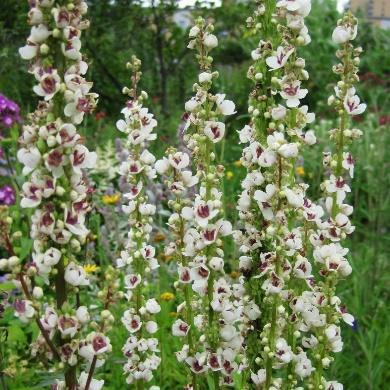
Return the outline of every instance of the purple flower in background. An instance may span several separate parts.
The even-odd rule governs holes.
[[[0,204],[4,204],[9,206],[14,204],[16,199],[15,196],[15,192],[13,188],[10,185],[6,185],[0,188]]]
[[[11,100],[0,94],[0,124],[7,128],[11,127],[14,123],[19,122],[20,122],[21,118],[20,117],[20,109],[18,105],[14,102]]]

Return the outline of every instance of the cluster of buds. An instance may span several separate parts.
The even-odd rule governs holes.
[[[15,253],[8,261],[8,267],[14,276],[16,285],[24,291],[25,299],[15,300],[15,314],[22,322],[36,321],[40,330],[38,338],[32,345],[32,353],[47,355],[42,359],[57,360],[64,371],[65,381],[58,381],[54,388],[83,389],[100,389],[104,383],[91,378],[96,366],[104,361],[104,355],[111,350],[111,343],[104,333],[104,326],[97,332],[90,332],[90,315],[86,306],[82,306],[80,300],[80,289],[90,285],[90,279],[78,259],[89,232],[86,226],[86,216],[90,210],[89,197],[91,191],[83,171],[94,166],[97,155],[87,149],[75,126],[81,123],[85,113],[91,112],[95,108],[97,95],[90,92],[92,84],[83,77],[89,68],[80,51],[82,31],[89,27],[89,22],[83,18],[87,11],[87,2],[80,0],[72,0],[63,6],[52,0],[30,1],[29,23],[32,27],[26,45],[19,50],[21,57],[30,61],[29,72],[34,75],[37,83],[32,90],[42,99],[34,113],[30,114],[19,141],[21,145],[17,158],[24,166],[23,173],[29,179],[22,185],[21,207],[32,210],[30,235],[33,241],[32,259],[23,266]],[[78,382],[76,368],[78,363],[87,362],[88,372],[82,372]],[[55,302],[45,291],[47,286],[47,291],[55,290]],[[72,291],[75,299],[69,298]]]
[[[125,295],[129,308],[123,313],[122,322],[130,334],[123,348],[123,352],[128,361],[123,365],[127,384],[150,382],[153,378],[153,373],[158,367],[161,360],[158,354],[158,338],[155,337],[158,327],[154,316],[161,311],[159,303],[153,298],[147,298],[146,292],[150,274],[159,267],[155,254],[155,247],[149,244],[152,231],[152,224],[156,209],[155,205],[150,204],[147,189],[148,183],[153,181],[156,176],[154,155],[147,149],[150,142],[158,137],[153,131],[158,123],[143,105],[147,95],[145,91],[138,92],[138,85],[141,75],[140,69],[141,61],[134,57],[126,66],[132,71],[131,82],[131,88],[125,87],[122,92],[130,97],[122,111],[124,118],[116,123],[118,130],[126,134],[127,138],[125,147],[129,153],[127,159],[120,164],[119,174],[127,180],[129,191],[123,195],[126,201],[122,208],[127,215],[130,229],[125,247],[117,261],[117,266],[126,270],[124,279],[126,291]]]
[[[269,1],[259,0],[253,17],[248,18],[247,23],[254,33],[263,36],[258,46],[252,53],[253,65],[249,68],[248,76],[255,84],[249,98],[249,111],[252,121],[239,132],[241,143],[246,143],[241,160],[248,173],[242,184],[243,189],[238,204],[239,215],[244,232],[235,236],[241,252],[240,269],[247,278],[246,288],[263,311],[262,322],[253,323],[248,345],[248,357],[251,370],[251,379],[255,386],[266,389],[294,389],[311,376],[314,369],[307,352],[310,338],[301,337],[301,333],[322,325],[323,318],[317,306],[320,299],[316,291],[313,279],[309,237],[321,224],[323,209],[308,199],[306,193],[308,186],[295,179],[296,163],[303,147],[316,143],[314,132],[304,128],[316,118],[301,101],[308,93],[301,83],[309,78],[304,59],[298,56],[299,47],[311,42],[304,20],[311,10],[311,0],[279,1],[275,4]],[[258,343],[263,346],[259,355],[257,347]]]
[[[355,48],[352,42],[356,38],[358,21],[349,11],[339,21],[333,32],[332,38],[335,43],[339,45],[336,55],[340,62],[333,67],[333,72],[341,77],[335,88],[335,95],[330,96],[328,103],[334,108],[338,115],[338,127],[329,131],[332,147],[330,152],[324,152],[323,163],[329,175],[320,186],[324,192],[326,217],[315,235],[310,238],[314,248],[313,253],[314,260],[319,270],[321,280],[318,284],[318,296],[322,296],[322,302],[319,309],[324,321],[323,326],[317,329],[311,337],[314,358],[317,358],[316,371],[313,375],[313,388],[336,389],[342,389],[342,385],[334,381],[327,381],[323,376],[323,370],[328,368],[333,359],[332,354],[342,350],[343,344],[341,336],[340,321],[344,321],[347,325],[354,326],[354,317],[349,314],[336,293],[337,283],[351,273],[352,269],[346,257],[349,250],[340,243],[355,230],[351,223],[350,217],[354,208],[345,202],[347,193],[351,191],[349,184],[354,174],[354,158],[348,150],[348,146],[363,133],[358,129],[350,128],[351,117],[362,114],[366,108],[366,104],[361,103],[354,86],[358,80],[358,67],[362,51],[360,47]]]
[[[198,50],[197,58],[200,65],[199,82],[194,84],[195,96],[185,103],[186,119],[184,140],[186,148],[190,151],[196,171],[195,177],[191,177],[190,185],[199,184],[192,201],[181,202],[170,221],[174,229],[183,229],[182,240],[178,247],[174,244],[173,250],[180,256],[179,267],[179,283],[191,285],[192,289],[192,298],[186,298],[186,302],[178,309],[184,312],[186,321],[178,319],[173,326],[173,333],[178,336],[190,336],[187,343],[177,354],[178,359],[188,365],[194,375],[190,388],[197,388],[195,375],[206,374],[211,376],[216,389],[221,386],[233,385],[233,375],[245,367],[245,362],[241,357],[243,350],[243,338],[240,327],[245,308],[243,302],[244,291],[242,284],[232,285],[224,273],[224,263],[223,238],[232,234],[232,224],[223,218],[222,197],[220,183],[224,175],[224,167],[216,163],[216,146],[225,136],[225,125],[220,118],[236,113],[234,102],[225,99],[225,95],[211,93],[212,84],[218,73],[211,70],[212,58],[208,53],[219,44],[217,38],[213,33],[213,26],[199,18],[189,34],[191,39],[188,48]],[[187,154],[179,152],[181,157],[172,164],[181,163],[184,168],[189,164],[189,158]],[[189,295],[189,288],[184,286],[185,292]],[[248,310],[253,309],[248,301],[247,306]],[[172,154],[174,161],[176,155]]]

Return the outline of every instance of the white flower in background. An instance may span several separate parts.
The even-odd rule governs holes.
[[[363,113],[366,109],[367,105],[364,103],[360,103],[360,99],[355,93],[355,88],[350,88],[352,89],[349,89],[344,99],[344,107],[346,111],[349,115],[359,115]]]
[[[337,44],[343,44],[347,42],[355,39],[357,35],[357,24],[354,26],[348,26],[342,25],[338,26],[333,30],[332,37],[333,42]]]

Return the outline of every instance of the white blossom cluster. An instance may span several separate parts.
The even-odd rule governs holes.
[[[343,75],[329,101],[340,114],[340,128],[329,132],[336,145],[335,153],[324,153],[324,166],[330,169],[331,175],[322,185],[326,195],[325,210],[306,196],[308,186],[295,178],[296,162],[304,145],[312,145],[317,141],[312,130],[304,131],[306,125],[314,121],[314,117],[301,102],[308,92],[301,84],[308,76],[304,59],[298,57],[298,47],[310,43],[310,38],[303,19],[310,13],[310,0],[277,1],[275,9],[269,2],[258,0],[254,16],[246,20],[255,33],[262,32],[262,38],[257,49],[252,52],[254,63],[249,69],[248,76],[256,85],[249,98],[250,123],[239,132],[240,141],[249,145],[244,149],[241,161],[248,171],[242,183],[243,190],[238,203],[239,216],[243,226],[243,233],[235,235],[241,251],[240,268],[247,279],[246,287],[263,311],[262,323],[253,323],[253,331],[248,340],[248,357],[252,371],[251,378],[256,387],[267,389],[296,389],[300,388],[331,389],[343,389],[340,383],[326,380],[323,375],[333,359],[330,353],[342,351],[339,322],[341,318],[352,327],[353,319],[335,294],[336,280],[350,275],[351,267],[346,258],[348,249],[342,247],[339,241],[355,230],[348,217],[352,212],[352,207],[343,203],[349,189],[346,176],[353,176],[353,157],[343,148],[347,143],[361,135],[360,130],[347,128],[348,117],[362,113],[366,107],[361,103],[353,85],[358,80],[357,71],[361,49],[354,49],[349,42],[356,37],[356,19],[347,13],[333,33],[334,42],[343,45],[336,55],[343,61],[334,67],[334,72]],[[259,355],[253,344],[257,333],[263,350]]]
[[[307,353],[308,343],[301,333],[324,324],[318,306],[319,296],[313,285],[312,263],[310,259],[309,236],[311,231],[316,231],[324,213],[321,207],[309,200],[306,194],[308,185],[296,181],[295,174],[296,162],[303,147],[314,144],[317,140],[312,130],[305,130],[306,125],[313,122],[315,117],[301,101],[309,93],[301,84],[309,78],[305,65],[305,60],[298,55],[299,47],[311,42],[304,20],[311,10],[311,0],[282,1],[276,2],[276,7],[267,1],[258,1],[254,16],[247,19],[248,26],[262,37],[257,48],[252,53],[253,64],[248,71],[248,76],[255,84],[249,100],[250,123],[239,132],[240,142],[249,145],[244,148],[241,160],[248,173],[242,183],[243,190],[238,203],[239,216],[243,227],[243,233],[235,236],[241,252],[240,269],[247,278],[247,289],[263,311],[262,322],[252,323],[253,330],[248,349],[252,382],[256,387],[267,389],[295,388],[313,373],[314,367]]]
[[[125,178],[129,186],[129,192],[123,194],[126,201],[122,207],[128,218],[130,229],[125,247],[117,261],[117,267],[125,269],[124,284],[129,308],[123,313],[122,322],[130,334],[122,350],[127,362],[123,365],[127,383],[150,382],[153,378],[153,373],[158,367],[161,360],[159,356],[158,341],[156,334],[158,326],[154,316],[162,310],[155,298],[147,298],[145,288],[149,281],[150,274],[159,267],[155,247],[149,244],[156,207],[148,202],[147,187],[148,183],[154,180],[156,176],[154,165],[156,160],[154,156],[148,149],[149,143],[157,138],[157,134],[153,132],[158,123],[142,102],[148,97],[145,91],[138,93],[138,83],[141,76],[140,68],[141,62],[135,56],[127,66],[132,72],[132,88],[126,88],[122,91],[130,97],[122,111],[124,118],[118,121],[116,125],[118,130],[126,134],[127,138],[125,146],[129,153],[127,159],[120,165],[119,170],[120,175]]]
[[[327,369],[333,359],[332,353],[340,352],[343,347],[340,324],[341,320],[354,327],[354,319],[336,294],[336,287],[339,281],[346,278],[352,272],[352,268],[347,258],[348,248],[343,247],[342,242],[355,229],[349,220],[354,208],[344,201],[351,190],[348,184],[354,176],[354,161],[353,157],[348,149],[348,145],[361,136],[362,132],[355,128],[350,128],[352,116],[359,115],[365,111],[367,105],[362,103],[356,93],[355,85],[359,80],[358,73],[359,57],[362,51],[360,47],[355,48],[352,43],[357,34],[358,21],[349,11],[339,21],[332,35],[333,41],[340,46],[335,55],[341,61],[333,67],[333,72],[341,77],[335,88],[335,95],[330,96],[328,103],[338,112],[339,126],[329,131],[330,139],[334,145],[329,152],[324,153],[323,164],[330,174],[321,185],[325,198],[326,217],[316,233],[311,236],[310,240],[314,248],[313,254],[314,260],[319,270],[321,280],[318,284],[317,294],[321,299],[319,310],[324,322],[323,326],[311,335],[310,347],[313,351],[313,355],[319,358],[318,370],[314,375],[314,386],[338,390],[344,388],[340,383],[333,381],[328,381],[324,378],[323,369]]]
[[[33,241],[32,261],[21,268],[14,256],[8,267],[14,271],[16,284],[23,290],[26,298],[15,302],[15,313],[24,323],[35,319],[42,332],[32,346],[32,354],[45,353],[49,359],[60,359],[65,364],[65,381],[58,381],[56,388],[73,388],[77,383],[75,366],[82,356],[88,367],[103,363],[105,354],[111,350],[110,340],[101,332],[93,332],[84,337],[90,318],[87,307],[79,305],[73,309],[67,294],[91,283],[77,257],[88,233],[85,221],[90,208],[88,200],[90,189],[82,171],[95,166],[96,154],[84,147],[82,137],[77,133],[76,126],[82,122],[84,115],[89,113],[95,108],[97,95],[91,92],[92,83],[83,78],[88,68],[80,51],[82,31],[88,28],[89,22],[84,17],[87,11],[87,2],[80,0],[70,0],[65,7],[52,0],[37,0],[30,3],[28,18],[31,29],[26,45],[19,50],[21,57],[30,61],[29,71],[35,78],[36,84],[32,90],[42,99],[36,111],[29,116],[29,124],[24,125],[17,157],[24,167],[23,174],[28,178],[22,186],[21,207],[32,210],[31,225],[31,237]],[[90,373],[82,372],[79,381],[79,388],[101,389],[103,382],[92,379],[93,369]],[[37,285],[32,289],[34,276],[43,280],[48,289],[56,290],[56,308],[45,295],[42,288]]]
[[[173,239],[165,248],[165,256],[177,264],[178,272],[178,280],[175,284],[176,288],[182,292],[185,300],[178,305],[177,310],[178,317],[172,326],[172,333],[174,337],[179,337],[183,340],[182,347],[182,351],[177,354],[180,361],[184,359],[183,352],[185,350],[185,357],[192,356],[195,352],[195,332],[193,313],[194,306],[192,284],[191,270],[188,263],[188,257],[184,256],[185,246],[184,238],[191,225],[183,216],[183,209],[192,207],[191,191],[198,182],[199,178],[192,174],[190,157],[188,153],[169,147],[164,157],[156,162],[155,167],[158,173],[163,176],[165,185],[171,195],[171,199],[168,200],[168,206],[172,213],[168,220],[168,227]],[[197,381],[196,374],[192,372],[192,379],[189,385],[195,389]]]
[[[175,244],[168,250],[179,254],[179,283],[192,286],[191,296],[192,302],[188,298],[177,310],[186,312],[184,316],[176,321],[172,328],[174,335],[185,337],[191,331],[191,336],[177,354],[179,361],[186,362],[194,375],[207,374],[213,378],[215,388],[233,385],[233,373],[240,372],[245,366],[245,360],[242,356],[243,350],[243,336],[241,332],[242,318],[246,310],[254,317],[258,315],[258,308],[251,302],[244,302],[245,290],[241,283],[231,284],[224,272],[224,263],[223,238],[232,234],[232,224],[223,218],[221,183],[224,173],[224,167],[216,163],[215,147],[225,136],[225,125],[221,118],[235,113],[235,106],[233,102],[225,99],[225,95],[211,93],[212,82],[219,74],[211,71],[212,59],[208,53],[219,44],[217,38],[213,33],[213,26],[205,24],[201,17],[190,31],[189,49],[197,49],[201,71],[198,82],[194,86],[195,95],[184,105],[187,113],[184,141],[191,154],[196,171],[195,177],[188,171],[187,175],[192,178],[183,186],[179,182],[179,190],[198,184],[193,201],[181,202],[176,213],[172,214],[169,223],[173,229],[182,229],[182,241],[179,246]],[[189,155],[179,152],[172,153],[164,160],[166,169],[173,169],[182,183],[183,170],[189,165]],[[189,387],[196,388],[196,376]],[[176,190],[176,175],[172,184]],[[188,287],[184,287],[185,291],[188,295]]]

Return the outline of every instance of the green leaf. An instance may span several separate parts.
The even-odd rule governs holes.
[[[27,338],[25,333],[23,329],[17,324],[14,324],[8,327],[8,339],[7,341],[8,345],[17,344],[24,344],[27,342]]]
[[[21,240],[21,249],[19,254],[19,258],[22,260],[26,258],[29,254],[31,250],[32,246],[32,240],[26,237],[22,237]]]
[[[0,283],[0,293],[1,291],[5,292],[13,290],[15,287],[15,285],[11,282],[3,282],[5,283]]]

